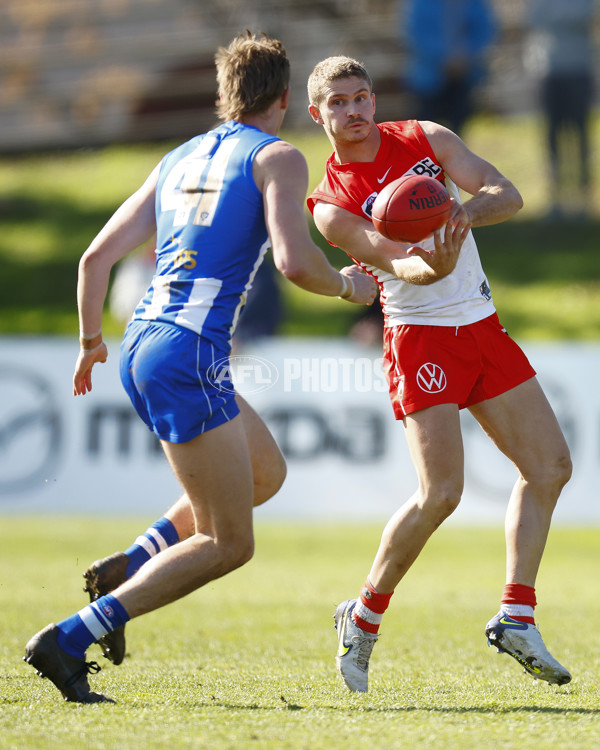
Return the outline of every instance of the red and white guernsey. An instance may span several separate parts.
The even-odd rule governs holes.
[[[460,200],[459,191],[452,181],[444,174],[418,121],[411,120],[378,124],[381,136],[380,148],[374,161],[336,164],[333,155],[328,159],[325,177],[308,198],[308,206],[312,213],[316,203],[322,201],[336,205],[364,218],[370,218],[372,205],[378,193],[386,184],[408,174],[424,174],[442,181],[453,199]],[[482,320],[495,312],[490,290],[482,268],[476,244],[470,231],[463,245],[457,265],[451,274],[433,284],[420,286],[405,282],[378,268],[362,263],[358,264],[374,277],[380,286],[380,297],[387,327],[402,324],[418,325],[463,326]],[[431,237],[419,244],[425,248],[432,247],[435,240]]]

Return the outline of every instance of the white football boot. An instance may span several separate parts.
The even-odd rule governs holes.
[[[338,671],[348,688],[354,692],[368,692],[368,673],[369,661],[374,644],[378,640],[378,636],[364,631],[355,624],[352,618],[352,612],[357,600],[348,600],[343,602],[338,606],[334,616],[335,623],[334,627],[338,632],[338,648],[336,656],[336,665]]]
[[[539,631],[535,625],[515,620],[501,611],[487,623],[485,630],[489,646],[495,646],[499,651],[510,655],[532,676],[552,684],[563,685],[571,681],[571,674],[550,654],[545,645]]]

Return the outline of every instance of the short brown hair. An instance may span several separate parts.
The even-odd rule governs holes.
[[[281,42],[261,32],[258,37],[247,30],[239,35],[226,47],[219,47],[215,55],[219,99],[216,104],[218,117],[224,121],[241,119],[244,115],[261,113],[267,110],[273,102],[283,95],[289,84],[290,66],[286,51]]]
[[[372,90],[372,81],[364,65],[358,61],[349,57],[343,56],[333,56],[323,60],[316,65],[309,77],[307,86],[308,90],[309,103],[314,106],[318,107],[324,98],[324,87],[333,81],[343,78],[356,77],[365,81],[368,85],[370,90]]]

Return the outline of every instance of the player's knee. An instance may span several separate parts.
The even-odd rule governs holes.
[[[570,453],[566,445],[564,450],[551,455],[547,455],[544,461],[536,464],[535,469],[524,475],[525,482],[537,485],[551,494],[558,494],[571,478],[573,468]]]
[[[424,497],[422,497],[422,508],[428,515],[434,527],[438,526],[455,511],[460,502],[463,488],[462,483],[456,482],[449,482],[434,488]]]
[[[553,487],[560,491],[570,479],[572,474],[573,468],[569,451],[566,448],[565,451],[558,454],[550,461],[547,462],[545,469],[546,481]]]
[[[443,495],[438,499],[437,506],[437,525],[441,524],[448,517],[457,509],[461,499],[461,494],[457,493],[448,493]]]
[[[254,554],[254,538],[252,533],[231,536],[225,543],[220,545],[223,574],[228,573],[242,566],[251,560]]]

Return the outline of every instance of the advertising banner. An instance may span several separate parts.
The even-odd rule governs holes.
[[[404,438],[402,423],[394,421],[378,349],[363,348],[346,339],[311,339],[273,338],[236,353],[229,362],[215,363],[215,376],[231,374],[237,389],[265,419],[287,459],[289,476],[277,496],[256,511],[256,519],[386,520],[416,489],[417,483]],[[72,374],[78,345],[74,339],[0,337],[0,514],[143,515],[151,519],[164,511],[181,493],[157,441],[134,412],[120,384],[118,372],[119,340],[108,341],[109,361],[94,368],[92,392],[82,397],[72,396]],[[572,452],[575,471],[558,504],[554,522],[565,524],[600,524],[600,396],[598,386],[600,371],[600,344],[527,344],[525,348],[561,424]],[[501,523],[516,474],[514,467],[493,445],[467,411],[461,413],[465,454],[465,490],[462,503],[449,521],[457,523]],[[435,371],[426,376],[435,380]]]

